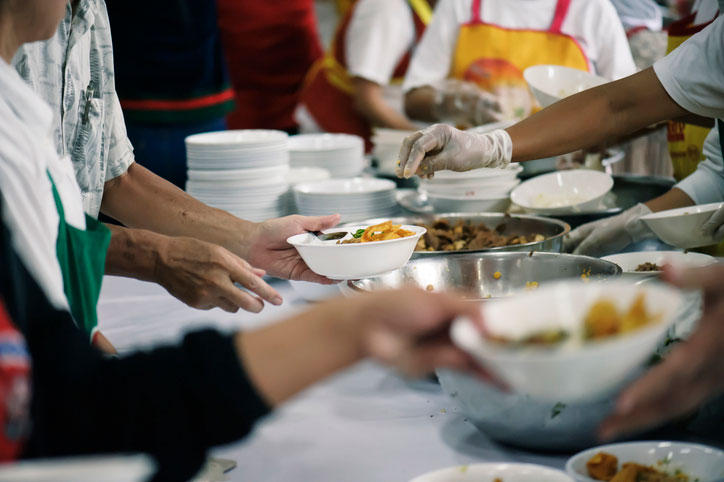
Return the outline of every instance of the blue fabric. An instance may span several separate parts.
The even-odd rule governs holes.
[[[182,189],[185,189],[187,164],[184,139],[188,136],[199,133],[226,129],[226,122],[223,118],[196,124],[187,124],[168,126],[148,125],[126,122],[128,136],[134,147],[135,158],[137,162],[161,177],[171,182]]]

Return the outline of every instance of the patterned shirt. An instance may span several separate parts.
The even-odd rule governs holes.
[[[69,1],[65,16],[54,37],[47,41],[24,44],[13,60],[13,64],[21,76],[54,110],[53,137],[60,156],[71,155],[77,180],[82,192],[84,209],[90,216],[97,217],[101,204],[105,182],[123,174],[134,161],[133,150],[127,136],[122,112],[115,88],[111,34],[105,0],[78,0],[74,12]]]

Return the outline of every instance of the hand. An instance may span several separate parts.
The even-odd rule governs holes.
[[[265,274],[263,270],[254,268],[247,262],[220,246],[191,238],[170,237],[159,250],[159,257],[155,270],[155,280],[165,288],[175,297],[194,308],[207,310],[216,307],[232,313],[237,312],[239,308],[255,313],[261,311],[264,305],[263,299],[277,305],[282,304],[282,297],[260,278]],[[238,288],[234,283],[238,283],[257,296]]]
[[[293,235],[300,234],[310,231],[320,231],[334,226],[339,223],[340,216],[336,214],[322,217],[307,217],[296,215],[273,219],[257,224],[255,230],[252,234],[247,260],[253,265],[265,269],[269,275],[292,280],[298,280],[314,282],[324,284],[333,284],[334,282],[311,271],[293,246],[289,245],[286,240]]]
[[[639,219],[643,216],[652,212],[646,205],[640,203],[618,215],[584,224],[571,232],[564,240],[564,250],[576,254],[592,256],[601,256],[619,252],[631,244],[654,236],[653,232]]]
[[[702,225],[701,230],[702,234],[713,237],[714,241],[718,243],[724,240],[724,205],[710,216],[708,220]]]
[[[354,300],[362,306],[354,311],[360,332],[359,339],[363,356],[369,356],[389,365],[410,376],[419,376],[433,372],[435,368],[449,368],[473,373],[488,381],[493,381],[491,376],[469,355],[454,345],[449,336],[450,323],[459,316],[467,316],[483,330],[483,324],[479,305],[447,294],[438,294],[428,293],[416,288],[408,287],[397,291],[382,292],[361,296]]]
[[[614,413],[600,427],[600,436],[605,439],[655,426],[692,411],[708,400],[724,392],[724,360],[721,355],[724,350],[724,285],[721,281],[724,276],[724,266],[717,265],[679,272],[669,266],[665,267],[665,278],[674,285],[686,289],[702,289],[704,293],[704,306],[702,316],[693,334],[685,341],[673,348],[660,364],[652,368],[641,378],[625,390],[619,397]]]
[[[396,173],[399,177],[409,178],[416,174],[425,177],[431,177],[435,171],[443,170],[462,171],[485,167],[492,168],[504,168],[508,166],[512,156],[512,143],[507,131],[499,130],[486,134],[476,134],[459,130],[444,124],[435,124],[406,138],[401,148]]]
[[[471,127],[502,120],[501,108],[494,95],[479,89],[476,84],[455,79],[446,79],[436,90],[435,103],[433,107],[433,115],[438,121],[451,123],[457,126]]]

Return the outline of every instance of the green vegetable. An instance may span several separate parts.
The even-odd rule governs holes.
[[[353,235],[354,238],[360,238],[363,234],[365,231],[365,229],[358,229]]]
[[[551,414],[551,419],[555,418],[556,417],[561,414],[561,413],[566,407],[565,403],[557,402],[552,409]]]

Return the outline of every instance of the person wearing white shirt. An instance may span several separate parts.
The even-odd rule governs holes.
[[[650,206],[651,211],[692,204],[696,201],[722,200],[722,119],[724,115],[724,18],[720,17],[652,67],[629,77],[567,97],[514,126],[488,134],[476,134],[460,131],[447,125],[434,125],[407,138],[401,147],[398,175],[429,174],[442,169],[461,171],[484,167],[505,167],[512,161],[518,162],[546,157],[596,145],[664,120],[685,119],[693,115],[716,119],[720,146],[716,153],[716,133],[709,138],[707,144],[708,159],[693,175]],[[724,286],[721,282],[724,272],[724,266],[715,266],[683,272],[667,270],[668,280],[686,289],[702,289],[705,294],[704,313],[693,334],[669,353],[662,363],[653,368],[620,394],[614,413],[601,427],[601,436],[607,438],[653,426],[686,413],[724,393],[724,365],[721,354],[724,349]],[[724,238],[724,208],[713,214],[703,229],[720,240]],[[618,233],[636,234],[635,221],[621,223],[622,214],[617,222],[623,225]]]
[[[441,0],[436,7],[433,19],[414,54],[404,84],[406,113],[412,118],[428,121],[450,120],[439,113],[440,96],[436,89],[445,91],[446,87],[442,82],[449,77],[462,78],[496,94],[505,117],[525,117],[534,109],[533,103],[525,99],[507,100],[506,94],[479,79],[498,75],[507,77],[502,80],[510,84],[510,76],[516,75],[516,84],[531,98],[521,72],[528,66],[547,63],[579,68],[609,79],[618,79],[633,73],[635,68],[624,30],[614,8],[608,0]],[[476,76],[468,64],[480,70],[482,63],[480,59],[497,56],[497,65],[505,65],[506,74],[498,74],[495,64]],[[475,23],[499,28],[490,28],[475,38],[472,44],[464,45],[468,32],[476,27]],[[550,52],[567,52],[567,55],[555,55]],[[556,43],[551,43],[551,37],[556,37]],[[471,64],[468,59],[479,59]],[[539,32],[535,38],[530,32]]]

